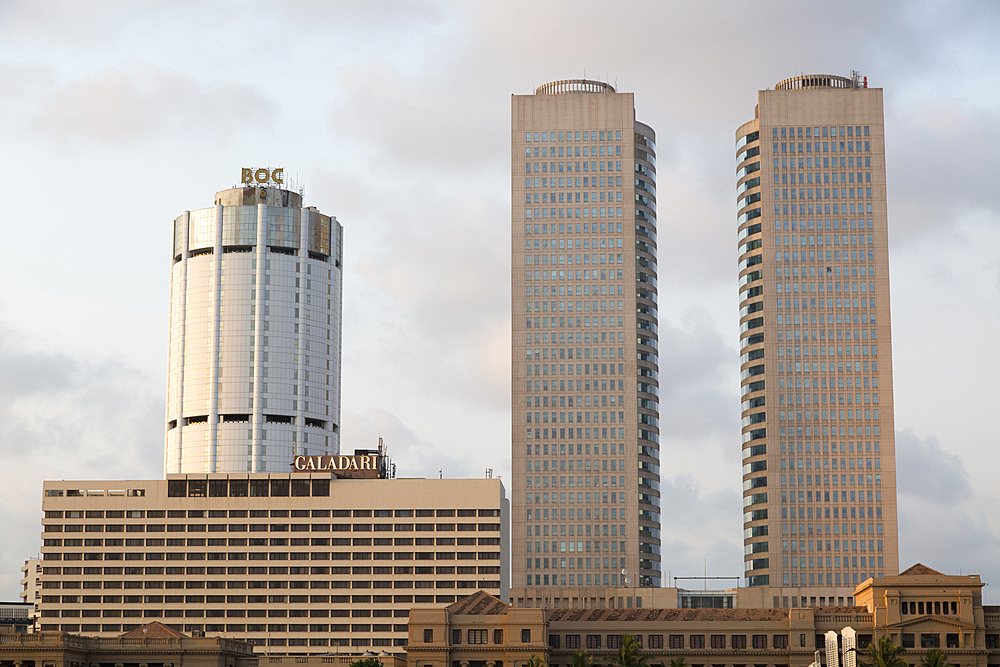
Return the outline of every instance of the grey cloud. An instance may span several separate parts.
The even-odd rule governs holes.
[[[921,438],[911,431],[896,432],[895,448],[896,452],[897,480],[904,482],[898,485],[899,503],[919,501],[922,505],[933,504],[950,507],[970,497],[969,476],[960,457],[952,451],[947,451],[936,437]]]
[[[113,145],[130,144],[171,135],[196,133],[223,142],[240,127],[267,128],[276,122],[277,108],[273,101],[253,88],[239,83],[201,81],[189,74],[143,63],[131,63],[126,66],[68,82],[48,92],[22,121],[28,127],[61,143],[95,143]]]
[[[953,233],[964,217],[971,215],[987,215],[995,222],[1000,220],[1000,191],[996,186],[995,152],[985,137],[990,137],[1000,123],[1000,111],[968,107],[955,100],[940,100],[931,103],[897,110],[895,117],[886,119],[887,131],[910,137],[919,137],[919,141],[893,142],[896,152],[886,155],[893,243],[905,244],[924,234],[942,232]]]
[[[390,365],[398,379],[423,387],[434,387],[443,397],[477,401],[496,408],[509,406],[509,228],[507,204],[469,193],[448,193],[439,191],[426,179],[415,179],[407,188],[384,193],[346,176],[327,174],[322,179],[339,202],[336,213],[345,223],[348,241],[356,233],[366,236],[363,249],[345,258],[348,282],[359,279],[388,299],[380,304],[380,312],[352,315],[352,309],[369,309],[371,298],[355,303],[350,296],[346,301],[345,321],[352,316],[378,320],[377,355],[391,359]],[[452,211],[450,218],[440,215],[440,211]]]
[[[672,585],[667,576],[700,576],[707,566],[709,576],[742,576],[740,494],[737,488],[707,493],[696,478],[684,474],[671,478],[664,478],[661,483],[662,537],[662,558],[664,585]],[[681,582],[682,587],[694,588],[693,584]]]
[[[738,385],[738,356],[732,346],[714,325],[707,311],[694,308],[687,312],[678,326],[661,317],[659,330],[660,342],[660,412],[663,435],[672,442],[697,447],[707,438],[739,438],[739,404],[735,389]]]
[[[900,568],[905,568],[916,562],[921,562],[943,572],[950,573],[980,574],[983,581],[991,584],[1000,580],[1000,567],[997,563],[996,554],[1000,549],[1000,532],[995,525],[991,525],[983,512],[986,507],[995,506],[996,498],[992,498],[990,504],[980,503],[956,506],[908,503],[899,506],[899,532]],[[989,587],[983,593],[990,598],[985,601],[997,604],[996,595]]]
[[[7,590],[6,597],[16,597],[17,579],[13,578],[24,558],[37,552],[40,529],[41,483],[42,479],[101,479],[158,477],[162,470],[162,398],[152,390],[150,378],[114,358],[93,360],[77,358],[61,352],[42,352],[26,346],[4,323],[0,323],[0,458],[6,464],[0,472],[0,488],[4,488],[4,540],[0,540],[0,590]]]
[[[441,66],[431,66],[422,77],[406,75],[387,61],[379,59],[340,67],[336,73],[341,92],[331,117],[331,127],[338,132],[350,127],[355,140],[363,140],[372,152],[371,159],[382,169],[402,170],[414,169],[421,173],[447,173],[449,181],[438,181],[438,187],[475,176],[492,175],[492,183],[503,183],[506,177],[508,134],[496,130],[508,124],[508,98],[502,88],[470,81],[475,90],[461,82],[462,73],[456,70],[454,55],[440,50],[430,56]],[[469,94],[475,94],[479,99],[476,105],[469,105]]]
[[[395,464],[397,477],[419,477],[434,478],[440,475],[446,478],[475,478],[483,476],[483,470],[478,468],[476,461],[472,456],[457,458],[447,453],[437,444],[423,439],[390,410],[378,407],[370,407],[362,413],[350,412],[345,413],[345,430],[353,434],[351,447],[342,446],[343,450],[358,448],[375,448],[380,436],[386,445],[388,455]]]

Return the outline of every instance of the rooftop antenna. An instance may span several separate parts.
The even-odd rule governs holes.
[[[443,479],[443,469],[439,469],[439,479]]]

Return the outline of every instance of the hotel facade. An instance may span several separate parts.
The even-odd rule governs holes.
[[[213,207],[185,212],[174,221],[171,260],[168,369],[164,472],[195,473],[281,472],[295,455],[327,455],[339,453],[343,229],[334,217],[302,205],[302,195],[283,188],[282,170],[244,170],[244,185],[216,193]]]
[[[43,533],[39,629],[111,637],[156,620],[188,633],[219,634],[248,641],[271,653],[329,653],[342,649],[400,651],[406,640],[408,611],[415,604],[444,606],[482,588],[502,598],[508,594],[508,505],[500,480],[340,479],[329,473],[291,472],[268,474],[168,475],[166,480],[118,481],[45,481],[43,488]]]
[[[644,589],[661,586],[660,542],[655,137],[653,129],[635,120],[634,96],[597,81],[571,80],[542,84],[533,95],[513,95],[511,129],[512,201],[512,600],[516,606],[607,606],[628,587],[625,604],[634,604]]]
[[[856,586],[868,578],[890,576],[898,571],[897,525],[884,130],[882,89],[869,88],[861,76],[804,75],[781,81],[771,89],[759,91],[755,116],[736,131],[745,571],[746,585],[759,592],[763,606],[785,607],[849,602]]]

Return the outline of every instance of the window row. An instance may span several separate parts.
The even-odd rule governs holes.
[[[561,177],[525,178],[525,186],[528,188],[562,188],[623,187],[622,176],[597,176],[593,177],[568,177],[570,178]]]
[[[181,532],[234,532],[239,533],[274,532],[428,532],[499,531],[499,523],[376,523],[292,524],[266,524],[262,523],[240,524],[61,524],[50,524],[44,525],[44,532],[66,532],[107,533],[164,532],[172,533]]]
[[[772,127],[772,138],[783,138],[840,137],[861,137],[863,132],[863,136],[868,137],[870,133],[870,126],[818,126]]]

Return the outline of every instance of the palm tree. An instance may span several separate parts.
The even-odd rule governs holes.
[[[950,662],[947,655],[937,647],[929,650],[919,663],[921,667],[954,667]]]
[[[573,655],[571,661],[571,667],[592,667],[593,659],[585,649],[579,649]]]
[[[682,656],[677,658],[672,658],[670,662],[669,667],[688,667],[686,661]],[[942,667],[940,666],[931,666],[934,667]]]
[[[616,653],[611,658],[611,667],[650,667],[646,657],[640,654],[641,646],[635,636],[629,634],[623,636],[619,647]]]
[[[900,656],[905,650],[904,648],[894,645],[888,636],[884,636],[879,638],[877,642],[869,644],[867,650],[868,657],[872,660],[870,666],[859,660],[860,664],[866,667],[907,667],[906,661]]]
[[[543,659],[538,657],[533,653],[529,658],[526,664],[526,667],[545,667],[545,663]]]

